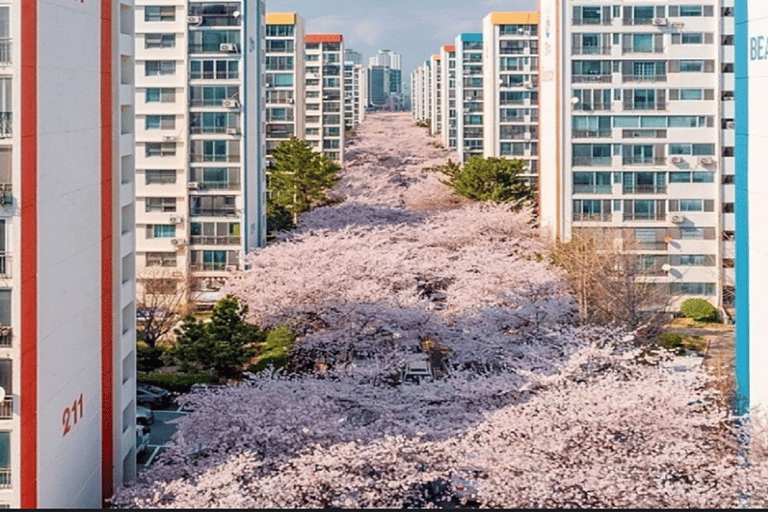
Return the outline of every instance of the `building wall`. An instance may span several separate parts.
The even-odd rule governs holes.
[[[456,56],[456,102],[457,132],[456,147],[460,160],[464,163],[470,156],[483,156],[483,133],[484,129],[483,118],[483,86],[482,82],[483,72],[483,37],[481,33],[460,34],[455,40]]]
[[[441,130],[440,135],[444,146],[448,148],[455,148],[456,142],[456,70],[455,45],[443,45],[441,48],[441,74],[444,79],[444,86],[441,101]]]
[[[431,136],[437,135],[441,133],[442,129],[442,98],[444,86],[443,82],[442,67],[440,55],[433,55],[430,59],[430,109],[432,121],[430,127]]]
[[[308,34],[305,39],[306,49],[306,131],[305,138],[309,145],[338,163],[343,164],[344,157],[345,125],[344,121],[345,115],[344,67],[343,59],[344,49],[342,34]]]

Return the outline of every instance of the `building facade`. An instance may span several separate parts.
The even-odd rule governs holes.
[[[430,105],[431,119],[430,132],[433,136],[442,134],[442,124],[443,120],[442,115],[443,103],[442,101],[444,88],[441,59],[440,54],[434,54],[430,59]]]
[[[268,159],[278,145],[294,136],[304,139],[306,114],[305,105],[305,23],[302,17],[296,13],[269,13],[266,18],[266,106],[267,110],[266,129],[266,151]]]
[[[485,157],[497,157],[521,159],[526,162],[526,173],[532,183],[537,181],[538,163],[538,32],[539,13],[535,12],[495,12],[487,15],[483,21],[484,56],[483,61],[483,153]]]
[[[343,38],[342,34],[308,34],[305,38],[306,113],[305,139],[312,148],[339,163],[343,165],[345,134],[345,93],[343,56],[344,56]]]
[[[455,41],[456,59],[456,112],[457,119],[456,136],[456,149],[461,162],[465,162],[472,156],[483,156],[484,128],[483,114],[484,108],[483,71],[483,33],[465,33],[458,36]]]
[[[0,506],[4,508],[100,508],[118,486],[136,479],[135,364],[134,193],[133,2],[129,0],[90,2],[55,0],[42,3],[0,0],[0,99],[3,104],[0,126],[0,190],[0,396]]]
[[[141,293],[186,294],[189,299],[201,304],[211,304],[222,296],[218,289],[230,273],[243,267],[244,256],[251,250],[264,245],[266,237],[266,196],[264,134],[263,69],[260,64],[264,51],[264,0],[239,0],[224,2],[188,0],[167,1],[158,6],[155,0],[138,0],[136,12],[136,75],[137,268]]]
[[[440,124],[441,128],[440,135],[444,147],[449,148],[456,148],[456,70],[455,45],[443,45],[441,48],[441,75],[443,78],[443,85],[441,101],[441,119]]]
[[[670,299],[669,307],[675,309],[687,297],[705,298],[720,308],[728,308],[728,290],[732,288],[733,261],[727,247],[733,236],[733,22],[723,17],[720,3],[685,0],[668,6],[666,2],[598,2],[541,0],[540,128],[541,220],[555,238],[568,240],[574,233],[596,230],[614,234],[618,244],[630,240],[648,268],[648,279],[656,283]]]

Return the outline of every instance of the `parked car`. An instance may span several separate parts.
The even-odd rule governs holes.
[[[144,453],[148,449],[150,437],[149,432],[149,427],[141,425],[136,425],[136,451],[137,455]]]
[[[434,375],[429,361],[425,358],[419,358],[407,361],[404,368],[401,381],[404,384],[417,384],[424,380],[430,381],[434,380]]]
[[[136,398],[137,404],[139,404],[150,407],[162,407],[166,406],[170,403],[171,397],[167,390],[152,385],[144,384],[137,384],[136,389]]]
[[[136,406],[136,424],[146,426],[154,423],[154,414],[152,410],[148,408],[140,406]]]

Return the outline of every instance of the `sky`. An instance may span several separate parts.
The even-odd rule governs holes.
[[[409,77],[411,72],[432,55],[438,53],[442,44],[451,44],[459,33],[482,31],[482,19],[488,12],[496,11],[536,10],[537,0],[266,0],[267,12],[297,12],[305,19],[308,33],[343,33],[346,48],[350,48],[363,53],[365,65],[368,57],[376,54],[379,49],[389,49],[402,55],[403,78]]]

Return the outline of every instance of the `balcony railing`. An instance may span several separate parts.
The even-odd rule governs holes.
[[[608,222],[612,220],[612,213],[584,213],[574,212],[573,217],[573,221],[598,222]]]
[[[595,111],[612,111],[612,103],[608,102],[609,103],[597,103],[587,104],[577,103],[574,107],[574,111],[592,112]]]
[[[237,208],[231,207],[233,208],[192,208],[190,211],[190,216],[211,217],[232,217],[237,216],[238,212]]]
[[[197,181],[198,191],[213,190],[239,190],[241,186],[239,181]]]
[[[632,138],[667,138],[667,130],[663,129],[623,129],[622,132],[622,137],[627,139]]]
[[[202,21],[199,25],[192,24],[189,28],[193,29],[197,27],[213,27],[236,26],[241,26],[241,16],[236,17],[232,14],[227,15],[225,14],[198,14],[194,13],[190,16],[197,16],[201,17]]]
[[[635,185],[633,186],[623,186],[623,194],[666,194],[667,190],[666,185]]]
[[[226,70],[204,71],[194,71],[190,72],[190,79],[238,79],[239,77],[239,71],[235,70],[232,71]]]
[[[193,43],[188,44],[188,49],[189,53],[198,54],[212,53],[228,55],[231,54],[236,55],[240,53],[240,45],[237,43],[228,43],[201,44]],[[222,50],[222,45],[224,45],[228,44],[236,49],[233,50]]]
[[[226,162],[235,163],[240,161],[240,155],[214,155],[208,154],[190,153],[190,162]]]
[[[641,250],[654,250],[665,251],[669,248],[667,242],[653,242],[635,241],[635,245],[636,249]]]
[[[239,245],[241,242],[241,238],[238,236],[192,236],[190,244],[195,245]]]
[[[0,347],[11,347],[12,345],[13,332],[11,327],[0,327]]]
[[[584,193],[585,194],[608,194],[612,193],[612,185],[574,185],[573,190],[574,194]]]
[[[572,55],[610,55],[612,46],[574,46],[572,49]]]
[[[10,396],[6,396],[0,403],[0,419],[13,419],[13,398]]]
[[[572,75],[572,83],[611,83],[613,78],[612,74],[591,74],[587,75]]]
[[[0,468],[0,488],[7,489],[12,487],[12,470],[9,468]]]
[[[0,65],[8,65],[12,63],[12,44],[10,38],[0,38]]]
[[[11,253],[5,252],[0,252],[0,278],[7,278],[11,277]],[[0,334],[2,334],[2,327],[0,327]]]
[[[212,262],[208,263],[194,263],[190,265],[191,270],[199,272],[202,271],[219,271],[223,272],[228,270],[228,267],[232,267],[236,268],[236,266],[221,262]]]
[[[667,109],[667,103],[663,102],[646,102],[624,103],[623,107],[625,111],[640,111],[659,110],[663,111]]]
[[[226,108],[228,111],[232,109],[231,107],[223,107],[223,103],[227,99],[215,98],[190,98],[189,104],[191,108],[192,107],[209,106]]]
[[[648,25],[652,25],[654,21],[654,18],[623,18],[622,21],[625,26]]]
[[[666,165],[666,157],[655,157],[633,156],[624,156],[623,161],[623,165],[653,165],[657,166]]]
[[[652,212],[648,213],[648,212],[637,213],[629,212],[625,212],[623,216],[624,221],[666,221],[666,215],[664,214]]]
[[[237,127],[216,126],[190,126],[190,134],[222,134],[239,135],[241,130]],[[234,133],[230,133],[231,130]]]
[[[573,156],[573,166],[584,166],[591,167],[596,166],[603,167],[612,165],[612,157],[587,157]]]
[[[572,25],[578,25],[576,26],[587,25],[611,25],[613,20],[610,18],[593,19],[573,18],[572,21]]]
[[[654,74],[642,75],[626,74],[622,76],[624,82],[667,82],[667,74]]]
[[[572,134],[574,138],[608,138],[612,137],[612,130],[573,130]]]

